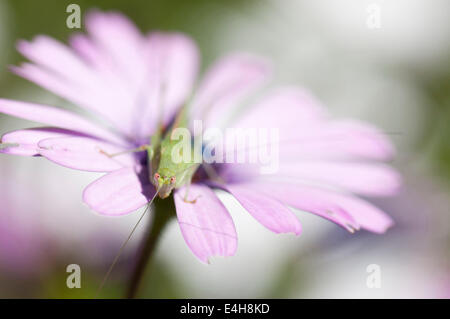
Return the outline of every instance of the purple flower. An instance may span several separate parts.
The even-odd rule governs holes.
[[[190,120],[201,119],[207,127],[216,126],[235,112],[235,107],[264,83],[270,72],[264,60],[249,55],[237,54],[226,56],[213,65],[195,88],[199,56],[196,46],[190,38],[178,33],[150,33],[143,36],[128,19],[117,13],[90,12],[85,19],[88,33],[71,36],[69,47],[47,36],[37,36],[32,42],[20,41],[17,49],[32,62],[12,68],[13,72],[33,82],[102,118],[104,125],[97,124],[74,113],[49,106],[25,102],[0,99],[0,112],[44,124],[48,127],[19,130],[5,134],[1,143],[15,145],[2,149],[3,153],[30,156],[42,156],[60,165],[79,170],[108,173],[85,188],[83,199],[88,206],[101,214],[115,216],[130,213],[146,205],[156,190],[149,181],[145,152],[109,157],[104,154],[123,152],[147,143],[157,128],[159,118],[168,124],[186,102],[190,102]],[[381,234],[394,222],[383,212],[354,194],[381,196],[394,194],[399,185],[399,175],[390,166],[375,162],[392,158],[393,148],[386,136],[370,125],[350,120],[331,120],[318,101],[305,91],[295,88],[282,88],[267,95],[247,111],[229,123],[233,127],[251,127],[278,128],[280,137],[279,151],[280,157],[279,172],[274,175],[260,175],[254,165],[232,164],[213,164],[222,183],[214,183],[199,169],[189,190],[189,196],[198,200],[194,203],[184,201],[185,188],[175,189],[174,196],[178,221],[186,243],[199,259],[206,262],[211,255],[230,256],[236,252],[237,236],[232,218],[213,190],[212,186],[222,188],[233,195],[252,216],[264,226],[275,233],[301,233],[301,224],[288,206],[313,213],[334,222],[352,232],[361,228]]]
[[[30,203],[22,203],[21,205],[18,197],[30,195],[31,189],[18,183],[11,182],[7,184],[4,182],[9,179],[7,172],[2,172],[2,179],[0,182],[0,186],[2,190],[0,194],[0,268],[12,273],[23,275],[30,274],[42,269],[45,264],[48,253],[48,239],[42,231],[41,222],[36,214],[30,213],[32,208]],[[43,250],[46,253],[42,254]]]

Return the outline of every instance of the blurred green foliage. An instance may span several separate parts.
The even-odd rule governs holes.
[[[448,62],[437,74],[433,74],[429,77],[418,77],[420,85],[426,95],[432,103],[429,106],[427,123],[428,125],[427,133],[424,138],[423,146],[427,147],[429,144],[430,152],[430,156],[434,166],[437,175],[441,177],[448,183],[450,183],[450,56]]]

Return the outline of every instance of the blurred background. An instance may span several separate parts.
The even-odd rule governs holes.
[[[446,0],[337,0],[237,0],[215,1],[208,0],[90,1],[22,1],[0,0],[0,96],[72,108],[67,102],[10,73],[7,68],[24,60],[15,50],[16,41],[22,38],[29,39],[38,34],[46,34],[64,41],[73,30],[66,28],[66,7],[72,3],[79,4],[83,13],[92,8],[121,11],[128,16],[145,32],[153,29],[182,31],[193,37],[201,49],[203,70],[215,59],[229,51],[248,51],[268,57],[274,65],[274,78],[271,85],[294,84],[308,88],[337,116],[354,117],[376,124],[391,137],[399,152],[392,164],[403,173],[404,185],[399,196],[373,201],[394,218],[396,225],[383,236],[362,231],[352,234],[329,222],[303,212],[297,212],[305,230],[300,237],[273,234],[254,221],[239,205],[224,194],[219,194],[234,218],[239,238],[238,252],[234,258],[214,258],[209,266],[201,264],[188,249],[175,222],[170,224],[159,245],[153,267],[147,274],[140,297],[153,298],[446,298],[450,296],[450,2]],[[43,159],[1,155],[0,160],[0,298],[91,298],[116,252],[138,218],[138,212],[118,219],[100,216],[90,211],[80,200],[83,187],[101,175],[62,168]],[[122,297],[144,225],[131,242],[102,293],[103,297]],[[80,264],[82,275],[80,289],[68,289],[66,284],[68,264]],[[0,134],[19,128],[38,126],[32,123],[0,115]],[[381,288],[368,288],[367,265],[378,264],[381,272]],[[379,26],[371,24],[370,15],[375,5],[379,10]]]

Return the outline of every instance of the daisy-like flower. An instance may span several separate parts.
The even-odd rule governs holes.
[[[46,127],[18,130],[2,135],[3,153],[27,156],[41,156],[60,165],[79,170],[107,173],[84,189],[83,200],[93,210],[103,215],[116,216],[131,213],[146,205],[156,192],[148,172],[147,152],[126,153],[148,143],[161,122],[166,130],[185,104],[189,104],[188,120],[201,119],[206,127],[218,126],[232,117],[240,103],[264,83],[269,74],[269,69],[264,60],[247,55],[237,54],[226,56],[213,65],[196,86],[199,58],[196,46],[190,38],[178,33],[150,33],[143,36],[128,19],[117,13],[90,12],[85,19],[88,34],[74,34],[67,46],[47,36],[38,36],[30,42],[18,42],[18,51],[32,62],[11,68],[13,72],[54,93],[101,118],[102,122],[97,123],[68,111],[49,106],[0,98],[0,112],[47,125]],[[212,180],[201,164],[195,173],[188,194],[197,201],[185,201],[186,186],[174,189],[173,194],[178,222],[185,241],[196,256],[205,263],[212,256],[230,256],[236,252],[237,236],[232,218],[213,190],[218,187],[232,194],[255,219],[274,233],[301,233],[301,224],[289,206],[326,218],[352,232],[361,228],[381,234],[394,223],[385,213],[357,195],[384,196],[393,194],[399,186],[399,176],[392,168],[379,162],[393,157],[393,147],[385,135],[370,125],[351,120],[332,120],[319,103],[306,91],[290,87],[273,91],[228,123],[235,128],[278,128],[280,162],[277,174],[261,175],[254,165],[226,163],[213,165],[217,179]],[[118,157],[106,156],[115,153],[124,153]]]

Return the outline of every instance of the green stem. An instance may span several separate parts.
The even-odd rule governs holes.
[[[175,209],[172,196],[166,199],[156,198],[154,202],[154,206],[152,210],[152,214],[153,218],[152,223],[144,239],[143,245],[142,245],[139,256],[130,280],[126,295],[127,298],[136,298],[142,281],[144,277],[146,268],[154,253],[158,241],[163,230],[167,224],[175,214]]]

